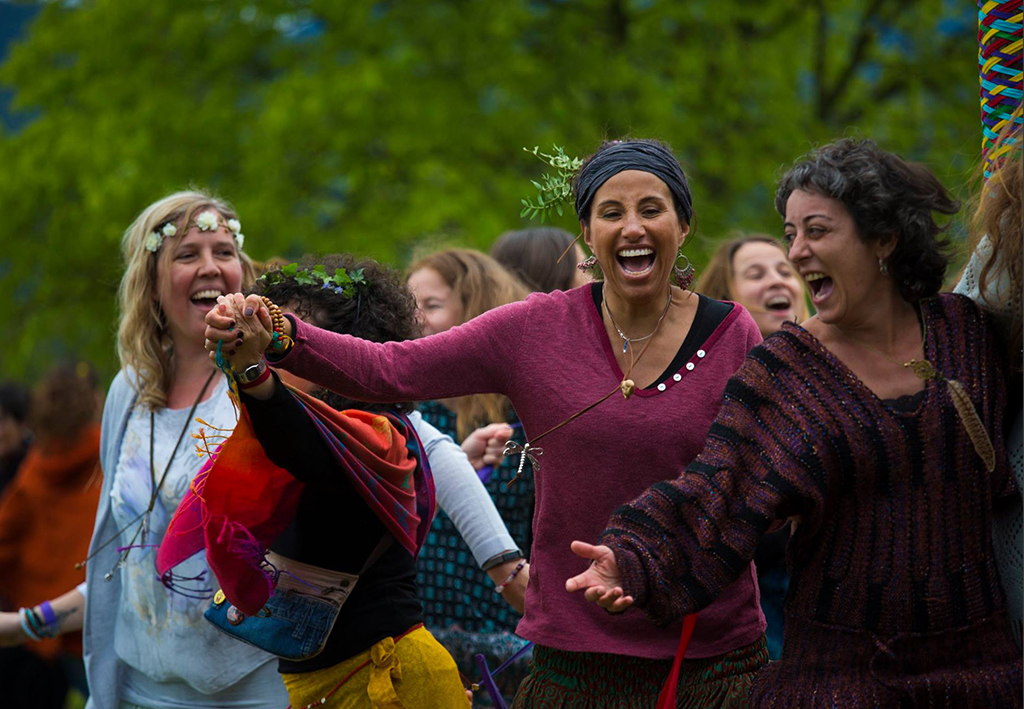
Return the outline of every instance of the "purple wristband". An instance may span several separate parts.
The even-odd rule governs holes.
[[[39,606],[40,611],[44,622],[47,628],[55,624],[56,620],[57,620],[56,615],[49,601],[43,601]]]

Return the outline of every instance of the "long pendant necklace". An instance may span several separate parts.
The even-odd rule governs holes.
[[[624,355],[632,343],[644,341],[650,339],[657,332],[671,305],[671,290],[670,288],[666,305],[656,324],[655,328],[647,335],[640,337],[631,338],[626,336],[618,326],[607,304],[607,298],[603,299],[603,306],[613,326],[623,341],[622,351]]]
[[[921,320],[922,326],[922,359],[914,358],[905,362],[900,362],[873,346],[857,342],[845,334],[837,326],[832,325],[833,330],[851,344],[874,352],[895,365],[910,369],[918,379],[925,381],[935,380],[938,384],[945,382],[947,391],[978,456],[983,460],[989,473],[994,472],[996,461],[994,447],[981,419],[978,415],[973,403],[960,382],[947,378],[926,358],[925,347],[927,336],[927,323],[922,312]]]
[[[149,531],[149,520],[160,492],[166,480],[173,461],[198,407],[217,371],[213,371],[208,377],[193,404],[158,483],[157,484],[154,461],[155,443],[155,412],[150,410],[150,421],[151,427],[149,456],[150,460],[151,494],[147,508],[101,545],[83,561],[75,565],[78,570],[103,550],[120,538],[122,534],[137,522],[142,521],[127,545],[118,548],[119,557],[112,569],[104,576],[104,580],[111,580],[115,572],[124,565],[131,549],[144,544]],[[136,544],[141,534],[142,540]]]
[[[508,441],[503,452],[504,456],[521,455],[516,475],[505,484],[506,491],[521,477],[526,461],[529,460],[533,466],[534,472],[538,473],[540,469],[537,457],[543,454],[543,449],[536,447],[536,443],[549,434],[568,424],[605,401],[616,393],[620,393],[627,401],[635,390],[635,383],[630,377],[635,366],[646,352],[652,342],[651,338],[657,333],[672,303],[672,294],[670,289],[667,304],[652,333],[642,338],[633,338],[632,341],[647,340],[640,352],[634,357],[632,348],[624,347],[623,352],[630,351],[630,364],[617,387],[596,401],[580,410],[523,445],[513,441]],[[616,326],[616,330],[629,344],[629,341]],[[606,300],[604,304],[607,311]]]

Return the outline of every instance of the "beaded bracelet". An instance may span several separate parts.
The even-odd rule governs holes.
[[[494,593],[498,595],[501,595],[505,589],[525,566],[527,562],[526,559],[521,559],[515,568],[503,582],[495,586]]]
[[[272,350],[278,357],[282,356],[289,351],[294,344],[294,340],[285,333],[285,318],[281,308],[264,295],[260,297],[270,313],[273,329],[271,342],[268,349]]]

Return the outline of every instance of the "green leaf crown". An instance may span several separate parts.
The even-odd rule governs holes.
[[[572,201],[572,182],[583,163],[582,159],[566,155],[562,147],[553,145],[553,154],[542,153],[537,145],[533,149],[523,148],[526,152],[530,153],[555,170],[554,174],[544,174],[540,181],[530,180],[538,192],[535,203],[532,199],[522,199],[523,208],[519,216],[534,219],[538,217],[542,224],[552,217],[552,212],[556,212],[560,216],[564,215],[565,207]]]
[[[359,288],[367,285],[362,268],[349,271],[343,268],[335,269],[334,274],[328,274],[324,265],[317,265],[310,269],[298,270],[298,263],[291,263],[277,270],[269,271],[260,276],[258,281],[269,287],[291,280],[300,285],[318,285],[345,297],[353,297],[357,292]]]

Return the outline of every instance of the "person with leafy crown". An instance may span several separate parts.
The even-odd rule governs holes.
[[[293,375],[271,373],[263,358],[276,322],[268,318],[269,330],[246,319],[236,321],[232,376],[238,381],[239,423],[179,507],[157,555],[157,572],[174,585],[177,565],[204,547],[219,585],[208,617],[229,634],[274,652],[293,707],[464,707],[469,704],[453,659],[425,627],[416,584],[416,558],[434,512],[434,485],[427,449],[433,448],[439,468],[451,467],[449,459],[436,455],[439,434],[402,402],[380,407],[351,401]],[[250,292],[282,304],[276,323],[292,312],[335,332],[357,334],[373,341],[405,341],[418,333],[414,298],[397,273],[372,261],[340,254],[314,258],[262,274]],[[468,470],[470,482],[482,487],[460,450],[447,441]],[[232,544],[237,539],[255,539],[258,551],[250,544]]]
[[[529,583],[518,634],[535,643],[533,663],[513,702],[517,708],[550,704],[566,707],[653,707],[673,663],[683,626],[679,621],[661,627],[640,614],[611,615],[564,589],[565,572],[580,563],[568,548],[572,539],[596,537],[610,513],[677,466],[685,466],[700,451],[727,381],[761,337],[755,323],[742,308],[691,293],[692,272],[680,251],[693,223],[694,211],[687,177],[667,146],[654,141],[633,140],[605,144],[580,167],[572,189],[583,238],[593,255],[584,265],[604,277],[601,281],[565,291],[531,294],[526,300],[496,308],[457,327],[413,341],[378,343],[325,330],[298,319],[286,320],[283,330],[295,344],[267,356],[273,365],[355,400],[381,402],[439,399],[495,392],[507,396],[522,422],[525,443],[510,445],[509,452],[533,469],[536,495]],[[684,660],[677,702],[680,707],[727,707],[743,703],[757,671],[766,664],[765,621],[757,602],[757,581],[749,562],[700,614]],[[208,314],[207,347],[214,354],[235,340],[228,328],[240,318],[257,318],[259,301],[232,296]]]
[[[0,614],[0,642],[13,643],[83,629],[84,658],[90,691],[89,706],[98,709],[236,707],[278,709],[288,703],[270,653],[238,643],[215,629],[203,617],[209,601],[184,596],[164,587],[154,572],[154,549],[204,460],[196,456],[192,436],[202,429],[232,429],[235,419],[227,381],[203,351],[204,318],[220,296],[250,286],[255,279],[238,216],[229,204],[205,192],[194,190],[171,194],[146,207],[125,232],[121,244],[126,266],[119,290],[120,310],[118,349],[122,367],[105,398],[100,443],[103,484],[86,569],[86,582],[68,593],[17,614]],[[210,576],[204,554],[196,556],[182,572],[192,576]]]
[[[565,589],[615,614],[637,605],[654,622],[665,624],[703,609],[746,568],[763,536],[789,519],[796,526],[786,549],[791,580],[786,599],[782,657],[757,674],[749,699],[751,707],[824,709],[839,706],[969,708],[1021,706],[1022,661],[1012,633],[992,531],[994,513],[1019,499],[1007,455],[1005,356],[987,315],[968,297],[940,292],[949,259],[937,214],[954,215],[960,206],[925,166],[908,162],[865,139],[843,139],[814,150],[796,162],[779,180],[775,200],[793,263],[809,288],[816,314],[801,325],[789,323],[751,351],[726,388],[724,399],[701,453],[673,479],[659,482],[616,511],[601,534],[572,542],[572,550],[591,565],[565,582]]]
[[[124,234],[122,248],[127,266],[120,287],[121,316],[117,340],[123,368],[111,386],[105,403],[100,450],[103,485],[84,583],[60,597],[18,613],[0,613],[0,644],[11,645],[82,629],[91,707],[211,706],[280,707],[289,702],[271,655],[221,634],[203,617],[211,601],[189,597],[163,586],[153,570],[152,550],[162,539],[166,525],[204,463],[193,451],[194,437],[230,433],[237,421],[227,379],[212,365],[203,348],[204,315],[220,295],[252,285],[254,274],[236,213],[227,203],[201,191],[169,194],[143,211]],[[437,472],[439,501],[447,506],[480,564],[514,546],[464,454],[451,440],[416,422]],[[201,553],[175,569],[179,575],[209,578],[209,567]]]

